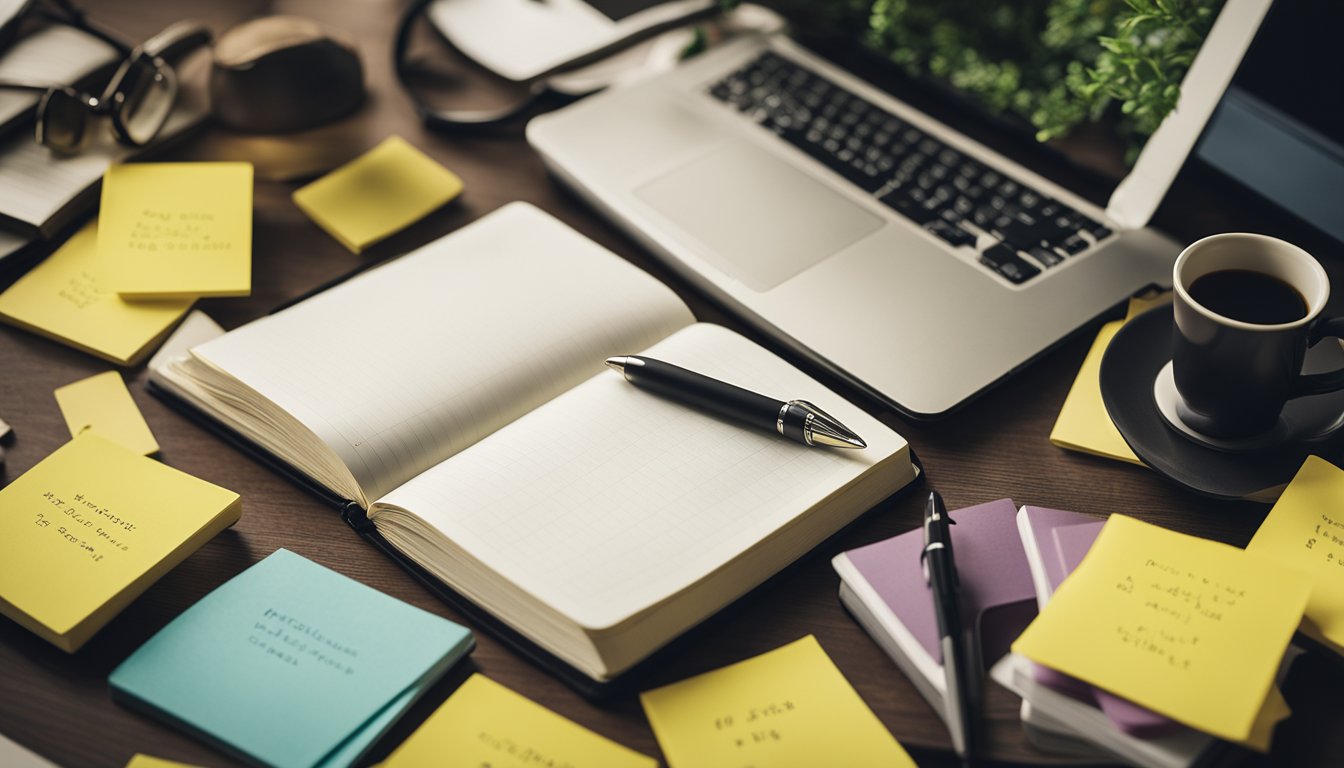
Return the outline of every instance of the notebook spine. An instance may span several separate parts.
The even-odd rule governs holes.
[[[341,512],[342,519],[353,529],[361,534],[366,534],[371,531],[376,530],[374,524],[368,519],[366,511],[354,501],[349,501],[342,507]]]

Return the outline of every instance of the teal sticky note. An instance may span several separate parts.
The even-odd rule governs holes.
[[[173,723],[255,763],[280,768],[340,768],[353,764],[428,687],[474,646],[469,630],[388,596],[282,548],[207,595],[167,625],[113,671],[109,680],[115,700]]]

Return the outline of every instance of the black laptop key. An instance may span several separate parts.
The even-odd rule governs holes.
[[[975,208],[971,215],[971,219],[975,225],[988,231],[994,221],[1002,215],[999,211],[986,204],[982,204]]]
[[[932,233],[955,247],[965,245],[974,246],[976,239],[975,235],[942,218],[934,221],[926,227]],[[948,211],[944,210],[942,214],[946,215]]]
[[[859,157],[852,160],[844,175],[867,192],[873,193],[886,184],[888,175],[876,164]]]
[[[991,223],[990,228],[993,233],[1025,250],[1035,247],[1050,248],[1062,246],[1064,242],[1075,236],[1075,231],[1070,227],[1061,227],[1057,220],[1036,220],[1029,211],[1019,211],[1010,216],[1000,216]]]
[[[1015,243],[1021,246],[1028,246],[1036,244],[1039,240],[1038,231],[1035,220],[1023,212],[1012,215],[1002,213],[990,223],[990,231],[1001,239]]]
[[[991,194],[987,201],[990,207],[1006,215],[1013,215],[1018,209],[1013,201],[1010,197],[999,194]]]
[[[1010,246],[1000,243],[988,249],[981,254],[980,263],[992,269],[1013,283],[1020,284],[1039,274],[1040,269],[1031,265],[1017,255],[1015,249]]]
[[[1089,243],[1084,239],[1075,233],[1057,246],[1067,254],[1072,255],[1079,253],[1089,247]]]
[[[1075,234],[1076,229],[1067,217],[1058,216],[1053,218],[1044,218],[1039,221],[1036,232],[1037,236],[1036,241],[1032,244],[1039,244],[1046,247],[1058,246]],[[1039,210],[1032,213],[1039,213]]]
[[[935,204],[932,208],[924,204],[928,202],[927,196],[921,196],[920,200],[912,199],[908,191],[903,188],[898,188],[880,198],[883,203],[902,215],[921,225],[925,224],[937,218],[940,208]]]
[[[1077,211],[1071,211],[1073,217],[1075,221],[1080,229],[1089,230],[1103,226],[1100,223]]]
[[[1030,248],[1026,251],[1034,260],[1048,268],[1063,262],[1064,258],[1058,253],[1050,248],[1039,246],[1035,246]]]

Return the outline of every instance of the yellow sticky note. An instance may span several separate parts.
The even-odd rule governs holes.
[[[164,759],[141,754],[135,754],[124,768],[199,768],[198,766]]]
[[[640,700],[670,768],[740,768],[753,765],[777,768],[809,768],[820,765],[913,767],[915,763],[857,694],[811,634],[771,652],[642,694]]]
[[[0,295],[0,319],[120,365],[133,365],[162,340],[192,304],[192,300],[128,301],[117,295],[97,272],[97,226],[91,223],[79,231],[44,261]]]
[[[407,227],[453,199],[462,191],[463,183],[457,176],[398,136],[392,136],[367,153],[293,193],[294,203],[319,225],[351,251],[355,253]]]
[[[98,228],[98,268],[108,287],[127,298],[177,298],[205,296],[245,296],[251,293],[253,170],[251,164],[238,162],[198,163],[156,163],[113,165],[104,174]]]
[[[1100,390],[1100,370],[1102,358],[1111,341],[1125,323],[1147,310],[1170,302],[1170,292],[1151,297],[1130,299],[1126,318],[1103,325],[1085,358],[1067,395],[1050,435],[1050,441],[1058,447],[1136,464],[1143,464],[1127,445],[1107,413]]]
[[[441,768],[528,768],[532,766],[582,766],[586,768],[656,768],[657,761],[604,738],[541,706],[480,674],[474,674],[381,764],[387,768],[419,768],[426,765]]]
[[[1317,456],[1309,456],[1270,512],[1247,547],[1248,552],[1279,561],[1307,572],[1312,578],[1312,589],[1301,628],[1309,635],[1344,653],[1344,472]]]
[[[1291,711],[1276,684],[1271,689],[1253,723],[1248,737],[1243,744],[1263,753],[1268,753],[1271,747],[1274,730],[1279,723],[1291,715]]]
[[[240,518],[241,503],[238,495],[132,452],[97,435],[85,434],[70,441],[0,491],[0,612],[67,652],[74,652],[131,601],[200,546]]]
[[[1227,545],[1181,534],[1119,515],[1112,516],[1077,569],[1067,578],[1041,613],[1012,647],[1032,660],[1116,694],[1200,730],[1234,742],[1249,742],[1285,651],[1306,606],[1309,586],[1300,571]]]
[[[1110,342],[1125,322],[1117,319],[1104,325],[1086,356],[1068,393],[1050,435],[1050,440],[1054,445],[1067,449],[1141,465],[1142,463],[1127,445],[1108,415],[1102,398],[1100,386],[1100,372],[1101,360]]]
[[[120,373],[116,371],[109,371],[55,389],[54,395],[73,438],[90,431],[142,455],[153,454],[159,450],[159,446],[128,390]]]

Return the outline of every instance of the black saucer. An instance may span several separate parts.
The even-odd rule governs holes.
[[[1100,383],[1104,404],[1116,428],[1139,459],[1160,475],[1201,494],[1225,500],[1249,499],[1271,503],[1296,473],[1308,455],[1315,454],[1338,463],[1341,441],[1334,438],[1312,441],[1293,438],[1279,444],[1243,451],[1220,450],[1197,442],[1167,423],[1154,399],[1154,384],[1160,371],[1171,359],[1173,312],[1169,305],[1148,311],[1123,326],[1108,347],[1101,362]]]

